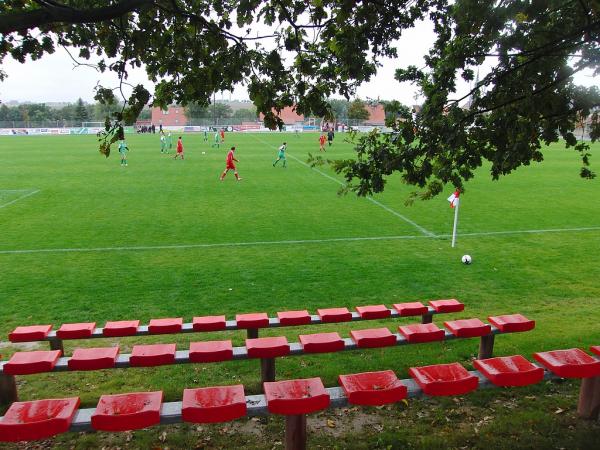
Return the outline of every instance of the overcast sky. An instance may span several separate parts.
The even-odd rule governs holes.
[[[8,57],[2,62],[2,69],[8,74],[8,78],[0,84],[0,101],[7,102],[12,100],[36,102],[73,102],[80,98],[88,102],[93,102],[94,88],[98,82],[107,87],[114,87],[118,85],[118,78],[112,73],[98,73],[92,68],[84,66],[76,67],[64,49],[59,48],[55,54],[44,56],[41,60],[31,61],[21,64]],[[387,100],[396,99],[405,104],[414,104],[415,88],[408,83],[400,84],[393,79],[396,68],[412,65],[423,66],[423,58],[433,43],[435,38],[430,22],[420,22],[415,28],[405,31],[401,39],[397,44],[399,58],[383,60],[377,75],[369,82],[362,85],[358,90],[357,95],[362,98],[378,98]],[[129,71],[129,83],[134,84],[142,83],[153,93],[153,88],[142,68]],[[240,86],[231,93],[217,94],[217,98],[247,100],[248,96],[245,86]],[[576,79],[578,83],[587,85],[598,84],[599,78],[592,78],[589,73],[578,74]],[[464,82],[458,91],[465,90],[469,87]]]

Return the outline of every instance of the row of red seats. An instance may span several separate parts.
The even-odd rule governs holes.
[[[408,343],[421,343],[445,340],[446,332],[433,323],[404,325],[398,327],[400,335],[394,334],[387,328],[381,328],[350,331],[351,342],[359,348],[371,348],[397,345],[401,334]],[[55,368],[62,354],[61,350],[43,351],[17,352],[13,354],[10,360],[2,364],[2,373],[10,375],[23,375],[51,371]],[[119,353],[119,347],[106,347],[102,348],[76,348],[71,358],[66,358],[66,364],[69,370],[95,370],[115,367]],[[127,361],[127,366],[148,367],[175,363],[176,344],[152,344],[150,345],[135,345]],[[234,359],[234,349],[231,340],[192,342],[184,362],[199,363],[216,362]],[[246,347],[239,347],[238,355],[244,353],[250,358],[273,358],[289,355],[292,347],[285,336],[246,339]],[[346,349],[346,342],[336,332],[299,335],[299,345],[302,352],[311,353],[336,352]],[[489,335],[492,331],[492,326],[477,319],[463,319],[444,322],[444,326],[457,338],[469,338]],[[491,317],[487,319],[501,332],[518,332],[532,330],[536,323],[519,314]]]
[[[223,422],[246,416],[249,408],[260,409],[263,403],[270,414],[301,415],[329,408],[332,389],[325,389],[320,378],[263,383],[265,396],[246,397],[242,385],[189,389],[185,389],[182,403],[170,403],[171,421],[175,410],[179,421],[198,423]],[[483,377],[496,386],[523,386],[539,382],[544,378],[544,370],[519,355],[473,361],[479,372],[470,372],[458,363],[409,368],[409,373],[424,394],[434,396],[463,395],[476,389]],[[27,441],[46,438],[69,431],[81,400],[72,398],[13,403],[0,422],[0,441]],[[95,410],[87,410],[81,417],[90,417],[89,423],[78,422],[78,429],[84,428],[107,431],[123,431],[143,428],[160,423],[163,394],[160,391],[102,396]],[[348,403],[362,405],[378,405],[400,401],[408,396],[412,380],[399,380],[392,370],[339,376],[339,382]],[[600,376],[600,361],[579,349],[535,353],[534,358],[557,376],[568,378],[584,378]],[[600,346],[590,348],[595,354],[600,355]],[[413,389],[410,396],[421,394]]]
[[[387,318],[393,315],[401,317],[424,315],[430,312],[429,308],[420,302],[393,304],[393,311],[384,305],[356,306],[357,317],[363,320],[380,319]],[[9,341],[14,342],[26,342],[46,340],[51,333],[53,326],[49,325],[17,326],[9,335]],[[83,339],[92,337],[96,329],[96,322],[83,323],[62,324],[55,334],[58,339]],[[98,332],[105,337],[120,337],[137,335],[140,330],[140,320],[131,320],[129,321],[110,321]],[[236,314],[234,329],[250,329],[267,328],[273,322],[266,313],[254,313],[250,314]],[[147,327],[149,334],[168,334],[181,332],[184,328],[183,318],[165,318],[163,319],[152,319]],[[194,317],[191,326],[191,330],[200,332],[207,331],[221,331],[227,329],[227,322],[224,315]],[[277,313],[277,324],[282,326],[308,325],[313,319],[306,309],[300,311],[286,311]],[[321,323],[332,323],[349,321],[353,320],[353,313],[345,308],[336,308],[318,309],[317,313]],[[429,301],[433,312],[440,313],[460,312],[464,310],[464,304],[454,299]]]

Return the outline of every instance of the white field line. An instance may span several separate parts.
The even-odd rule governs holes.
[[[413,221],[404,216],[396,211],[377,201],[370,197],[366,197],[367,200],[380,207],[408,223],[417,229],[422,233],[427,236],[431,237],[435,237],[435,234],[422,227]],[[287,155],[291,158],[308,168],[315,171],[321,175],[329,179],[338,184],[344,186],[344,183],[337,179],[331,176],[316,168],[311,166],[288,152]],[[255,139],[265,144],[270,146],[275,149],[278,147],[272,145],[261,139],[253,135],[252,135]]]
[[[354,237],[318,239],[296,240],[266,241],[243,242],[165,245],[145,246],[81,248],[58,248],[11,250],[0,250],[0,254],[23,254],[46,253],[73,253],[96,252],[129,251],[166,250],[179,250],[205,248],[239,247],[262,246],[322,244],[348,242],[429,239],[441,239],[450,238],[451,235],[428,236],[420,235],[405,235],[401,236]],[[600,231],[600,226],[596,227],[590,227],[555,229],[521,230],[489,232],[457,234],[460,237],[476,237],[524,234],[535,234],[571,232]]]
[[[22,190],[2,190],[5,192],[26,192],[28,193],[22,195],[11,201],[7,203],[0,205],[0,209],[15,203],[20,200],[33,195],[41,191],[39,190],[30,191]]]

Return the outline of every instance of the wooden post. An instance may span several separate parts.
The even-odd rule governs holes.
[[[9,404],[13,402],[18,401],[18,396],[15,376],[2,373],[0,373],[0,404]]]
[[[264,384],[264,382],[270,382],[275,381],[275,358],[261,358],[261,380]]]
[[[432,323],[433,319],[433,314],[429,313],[427,313],[422,315],[422,319],[421,323],[424,324]]]
[[[481,337],[479,350],[478,359],[487,359],[493,357],[493,351],[495,334],[489,334]]]
[[[64,355],[64,351],[63,340],[61,339],[52,339],[48,342],[50,342],[50,349],[53,350],[60,350],[62,355],[63,353]]]
[[[286,424],[285,439],[286,441],[285,450],[305,450],[307,438],[306,431],[306,417],[305,413],[300,415],[286,415]]]
[[[248,329],[247,330],[247,338],[250,339],[258,338],[259,334],[258,333],[258,329],[256,328],[250,328]]]
[[[577,412],[579,417],[586,419],[600,419],[600,376],[581,379],[580,393]]]

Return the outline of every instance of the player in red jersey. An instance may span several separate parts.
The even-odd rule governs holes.
[[[181,156],[182,161],[184,158],[184,149],[181,136],[180,135],[177,142],[176,153],[174,157],[174,159],[177,159],[178,156]]]
[[[229,170],[234,170],[234,174],[237,180],[237,181],[241,181],[242,179],[238,174],[234,162],[238,162],[238,160],[234,157],[235,147],[234,145],[230,150],[227,155],[226,162],[226,168],[220,177],[220,181],[223,181],[226,175]]]
[[[325,145],[326,139],[325,134],[324,136],[323,132],[319,138],[320,147],[320,151],[326,151],[325,149]]]
[[[225,139],[225,134],[224,129],[222,129],[220,130],[221,142],[224,143]]]

